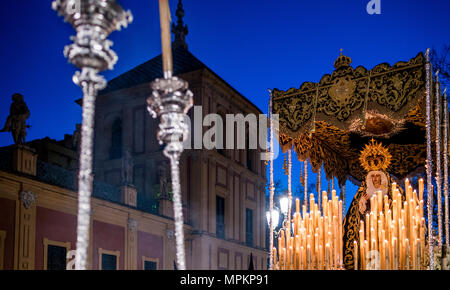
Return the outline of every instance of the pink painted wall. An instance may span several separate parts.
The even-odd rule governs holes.
[[[15,201],[8,199],[0,198],[0,230],[6,231],[5,247],[4,252],[5,250],[4,263],[4,270],[12,270],[14,266],[14,248],[15,226]]]
[[[76,216],[58,211],[37,206],[36,211],[36,224],[35,269],[38,270],[43,270],[44,255],[44,249],[43,242],[44,238],[54,241],[63,242],[71,242],[71,250],[76,249],[76,230],[77,220]]]
[[[125,231],[124,227],[119,226],[106,223],[94,220],[93,223],[93,242],[92,265],[93,265],[92,269],[96,270],[99,269],[99,260],[98,249],[101,248],[105,250],[112,251],[120,251],[119,264],[119,270],[124,270],[125,240]]]
[[[144,256],[150,258],[158,258],[159,260],[158,270],[164,269],[163,252],[163,237],[143,232],[138,231],[138,248],[137,255],[138,269],[143,271],[142,262],[142,257]]]

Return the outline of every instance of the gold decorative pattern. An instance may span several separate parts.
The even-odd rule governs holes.
[[[381,170],[385,171],[390,164],[392,157],[387,148],[383,147],[381,143],[377,143],[373,138],[368,145],[367,143],[361,154],[359,159],[363,167],[367,172]]]
[[[424,55],[420,52],[416,57],[406,62],[397,62],[392,66],[386,63],[380,64],[369,70],[361,66],[353,68],[349,57],[342,55],[335,61],[335,69],[332,74],[325,74],[318,83],[306,82],[298,88],[292,88],[286,91],[273,89],[273,113],[279,115],[279,140],[283,153],[294,146],[300,162],[309,159],[315,171],[323,164],[327,178],[336,177],[342,185],[349,177],[361,181],[365,178],[365,171],[359,162],[359,153],[370,138],[390,140],[383,142],[392,156],[391,164],[388,169],[397,178],[403,178],[417,169],[424,166],[424,148],[420,138],[424,138],[425,127],[423,106],[425,91]],[[400,134],[407,134],[406,128],[415,127],[417,136],[409,136],[409,144],[403,142],[402,138],[392,139]]]
[[[367,90],[367,85],[370,77],[368,109],[373,108],[390,115],[395,119],[403,119],[413,107],[417,106],[417,101],[423,97],[425,89],[424,68],[424,55],[420,52],[416,57],[407,62],[399,62],[392,66],[386,63],[378,65],[369,71],[361,66],[354,69],[349,66],[339,67],[331,75],[327,74],[323,76],[319,83],[304,82],[299,89],[294,88],[284,91],[273,89],[274,112],[280,115],[280,131],[295,138],[304,132],[301,128],[307,128],[306,123],[310,122],[314,109],[314,98],[318,87],[317,120],[327,121],[337,127],[345,130],[349,119],[357,111],[361,112]]]
[[[337,79],[336,79],[334,83],[329,89],[329,94],[333,101],[340,107],[347,106],[350,102],[356,87],[356,82],[348,77],[342,77]]]

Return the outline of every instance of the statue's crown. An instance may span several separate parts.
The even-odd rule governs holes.
[[[342,54],[342,50],[341,48],[341,52],[339,57],[335,60],[334,65],[335,69],[338,69],[342,67],[349,67],[352,62],[352,59],[349,57]]]
[[[359,159],[363,167],[367,172],[381,170],[386,170],[390,164],[392,157],[387,148],[382,145],[381,143],[377,143],[373,138],[368,145],[367,143],[365,147],[361,152],[360,158]]]

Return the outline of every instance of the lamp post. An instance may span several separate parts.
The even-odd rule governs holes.
[[[128,25],[132,20],[131,11],[124,11],[120,5],[114,0],[54,0],[51,7],[75,28],[77,34],[70,39],[75,42],[65,47],[64,54],[72,64],[80,68],[81,72],[77,71],[73,77],[74,83],[82,87],[83,95],[80,164],[78,183],[77,249],[76,268],[82,270],[87,269],[87,253],[89,241],[91,206],[91,199],[93,183],[93,177],[92,173],[95,103],[98,91],[106,87],[106,80],[97,73],[108,69],[112,69],[118,59],[117,55],[110,49],[112,42],[107,39],[110,33]]]
[[[280,207],[281,211],[284,216],[287,216],[288,212],[288,208],[289,200],[287,196],[283,196],[279,199]]]
[[[270,214],[270,211],[267,211],[266,213],[266,217],[268,225],[270,226],[270,218],[272,218],[272,224],[274,225],[274,229],[278,226],[279,220],[279,212],[278,210],[274,208],[272,211],[272,214]]]
[[[266,217],[269,228],[270,226],[271,217],[272,217],[272,221],[273,229],[271,233],[271,235],[275,235],[275,237],[279,236],[279,231],[276,230],[279,224],[280,212],[281,210],[281,214],[283,214],[283,224],[280,230],[284,228],[285,228],[287,222],[290,220],[288,215],[289,207],[289,202],[290,200],[288,196],[283,196],[279,199],[280,211],[276,208],[275,206],[272,210],[272,214],[270,214],[270,210],[266,211]]]
[[[291,199],[287,196],[282,196],[281,198],[280,196],[279,202],[282,215],[283,213],[284,218],[283,222],[283,226],[288,222],[290,222],[289,210],[290,206]]]

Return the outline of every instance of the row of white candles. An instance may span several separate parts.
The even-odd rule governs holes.
[[[313,194],[310,194],[309,206],[311,206],[308,213],[306,204],[302,206],[302,213],[300,213],[300,201],[296,198],[296,211],[293,216],[292,223],[289,219],[280,231],[280,236],[278,239],[278,252],[275,246],[272,250],[274,259],[273,260],[272,269],[283,270],[300,270],[307,269],[311,270],[315,269],[319,270],[338,269],[342,269],[343,253],[342,234],[343,230],[342,223],[342,203],[336,195],[336,191],[332,190],[331,200],[328,200],[327,192],[323,191],[322,206],[321,210],[315,200]]]
[[[365,215],[365,221],[360,221],[359,242],[354,240],[354,265],[355,269],[359,269],[406,270],[410,269],[419,270],[424,268],[425,244],[425,235],[426,229],[423,214],[423,195],[424,187],[423,180],[419,179],[419,193],[412,189],[407,179],[405,183],[405,201],[394,182],[392,185],[392,206],[390,203],[388,196],[379,192],[371,197],[370,202],[371,209],[370,213]]]

